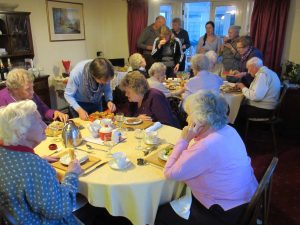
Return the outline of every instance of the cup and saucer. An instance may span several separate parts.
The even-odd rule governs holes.
[[[156,131],[149,131],[151,132],[146,132],[144,138],[144,142],[148,145],[158,145],[160,142],[160,138],[158,136],[158,132]]]
[[[122,152],[117,152],[113,154],[112,155],[113,159],[108,163],[111,168],[117,170],[124,170],[131,166],[131,161],[127,158],[126,154]]]

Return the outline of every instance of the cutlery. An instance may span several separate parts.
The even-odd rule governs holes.
[[[144,152],[144,156],[146,156],[153,151],[157,149],[157,146],[150,146],[152,147],[147,147],[145,151],[142,152]]]
[[[96,166],[92,167],[87,171],[82,174],[82,176],[85,176],[93,172],[97,169],[103,166],[109,162],[107,161],[105,162],[103,162]]]
[[[92,146],[88,144],[86,144],[86,147],[91,150],[92,149],[102,151],[107,152],[107,150],[95,148]]]
[[[75,147],[73,148],[80,151],[83,151],[89,153],[93,153],[93,151],[91,151],[79,148]]]

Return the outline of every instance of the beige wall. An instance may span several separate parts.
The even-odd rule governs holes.
[[[125,0],[73,0],[72,2],[84,3],[84,18],[86,39],[81,41],[68,41],[50,42],[49,39],[48,26],[46,10],[46,1],[42,0],[13,0],[20,5],[14,11],[26,11],[31,12],[30,19],[33,38],[33,42],[35,54],[34,60],[36,67],[43,67],[46,74],[57,74],[61,73],[63,68],[61,61],[63,59],[67,59],[71,60],[71,67],[83,59],[96,57],[96,51],[103,51],[105,57],[110,58],[128,58],[127,18],[127,4]],[[5,2],[11,2],[10,0],[6,0]]]
[[[289,14],[287,28],[285,42],[282,60],[284,62],[287,60],[294,61],[292,62],[300,63],[300,49],[299,45],[300,39],[300,1],[298,0],[291,0]]]

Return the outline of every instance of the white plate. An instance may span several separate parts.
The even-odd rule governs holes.
[[[113,169],[118,170],[123,170],[127,168],[131,165],[131,162],[127,157],[126,161],[126,165],[123,167],[122,168],[118,166],[118,165],[115,159],[112,160],[108,162],[109,166]]]
[[[125,119],[124,123],[128,125],[134,125],[141,124],[143,121],[141,119],[135,118],[128,118],[126,119]],[[135,121],[130,121],[130,120],[134,120]]]
[[[87,153],[79,151],[76,151],[75,149],[75,153],[77,160],[78,158],[79,163],[81,164],[88,160],[88,156]],[[66,154],[60,158],[60,162],[64,165],[69,165],[69,164],[71,160],[69,154]]]

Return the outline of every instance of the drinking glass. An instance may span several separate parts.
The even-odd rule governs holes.
[[[123,121],[124,123],[125,118],[123,113],[116,113],[115,118],[116,122],[117,120],[117,125],[120,130],[122,129]]]
[[[134,135],[135,137],[138,141],[138,147],[137,145],[136,150],[142,150],[143,148],[141,145],[141,141],[144,137],[144,131],[140,129],[136,129]]]

